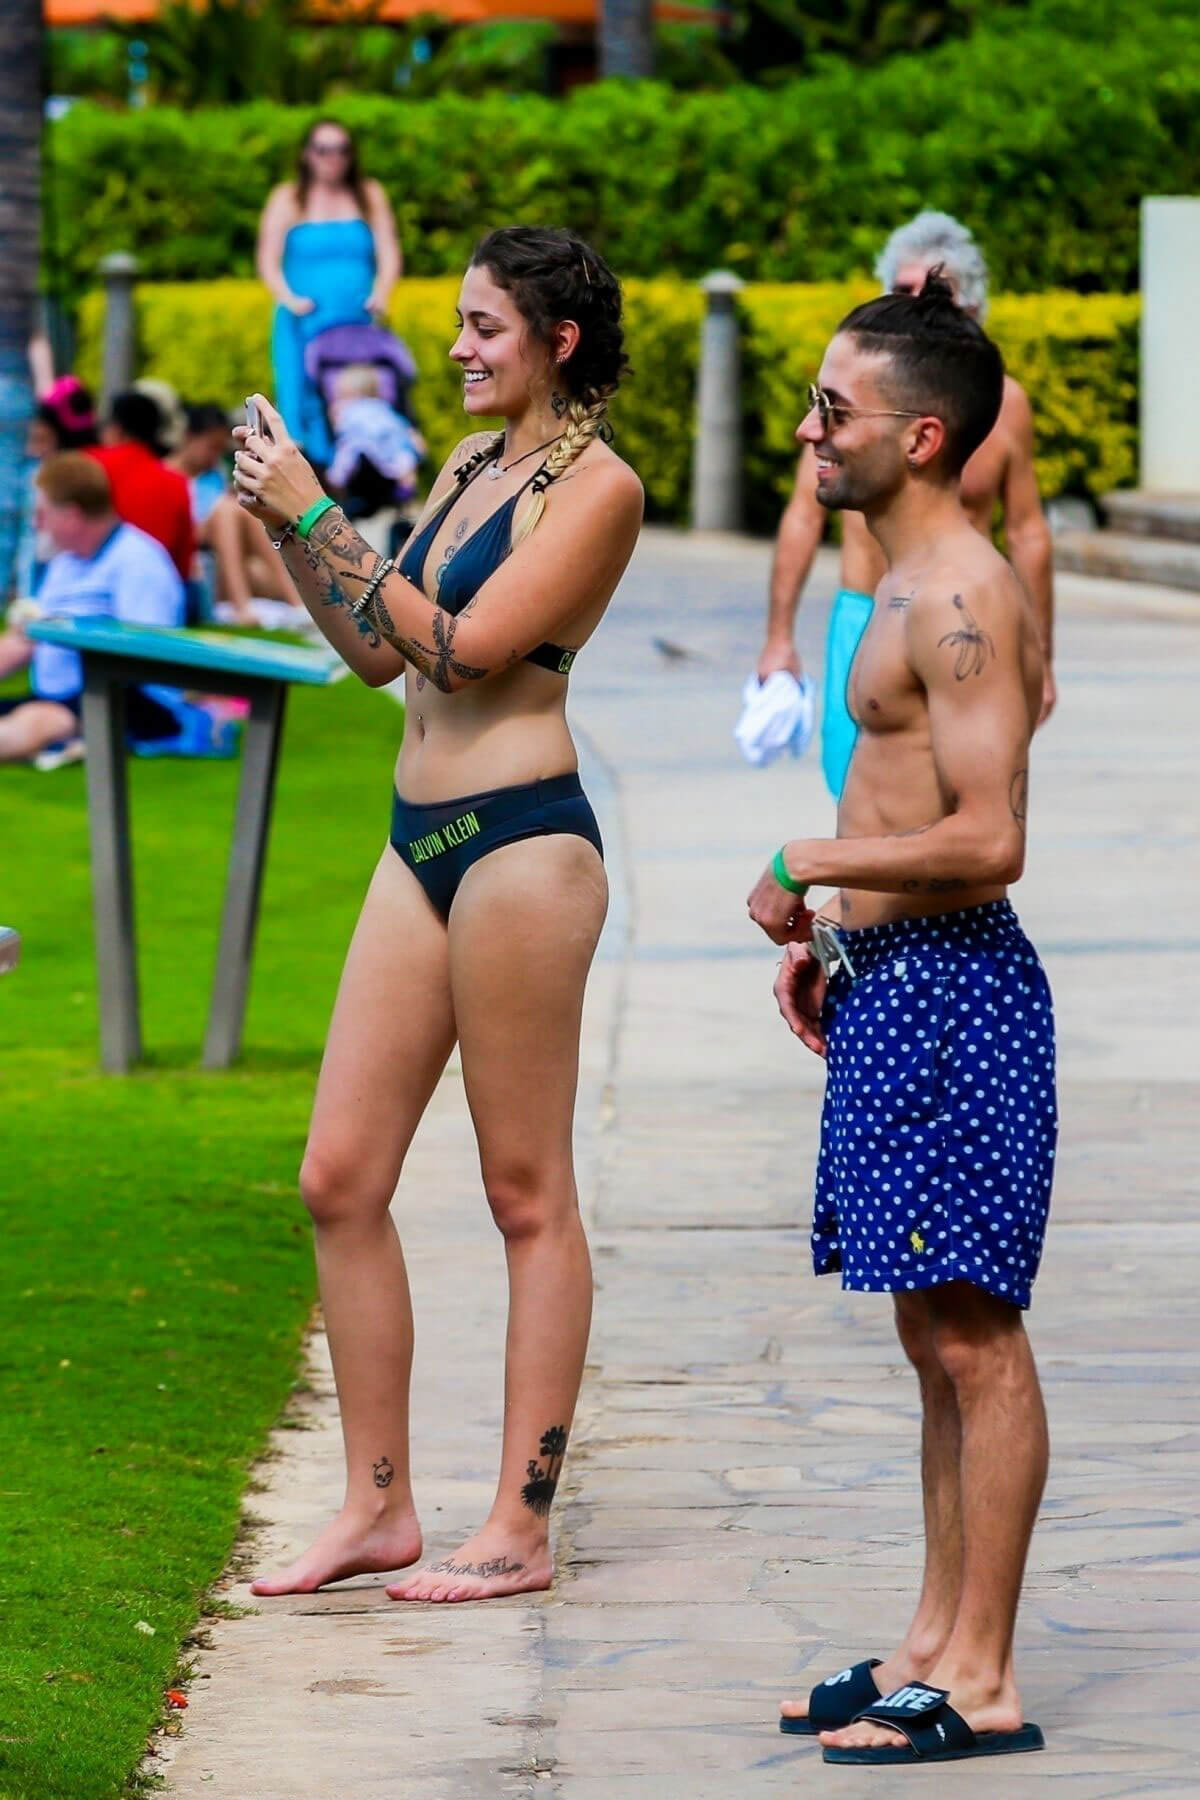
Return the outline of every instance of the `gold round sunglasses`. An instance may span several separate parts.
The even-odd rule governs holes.
[[[816,383],[810,383],[808,391],[809,411],[816,410],[822,430],[827,432],[832,424],[836,426],[855,418],[884,416],[921,417],[926,415],[917,411],[888,409],[882,410],[857,408],[834,400]]]

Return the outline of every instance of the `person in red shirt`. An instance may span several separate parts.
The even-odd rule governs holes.
[[[147,395],[133,389],[115,395],[101,432],[102,444],[89,452],[103,465],[109,478],[116,514],[124,521],[142,529],[166,548],[185,582],[190,577],[196,545],[188,485],[184,476],[161,461],[163,419],[158,405]]]

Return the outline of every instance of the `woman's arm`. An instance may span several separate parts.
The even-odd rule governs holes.
[[[289,183],[274,189],[264,207],[260,222],[256,255],[257,273],[279,304],[296,313],[312,311],[314,302],[292,292],[284,276],[282,262],[287,231],[295,220],[295,204]]]
[[[446,693],[502,672],[615,587],[632,552],[641,523],[642,489],[634,473],[614,458],[572,472],[535,533],[519,545],[458,615],[447,612],[396,571],[375,583],[382,560],[335,506],[312,526],[307,543],[342,594],[356,604],[370,585],[375,593],[360,615],[376,634]],[[274,437],[270,441],[239,430],[244,446],[234,462],[239,489],[276,515],[298,520],[323,495],[319,484],[269,401],[253,395]]]
[[[384,643],[372,620],[351,614],[349,599],[318,553],[294,534],[285,541],[279,554],[305,605],[324,636],[356,675],[370,686],[383,686],[403,674],[406,660],[392,645]],[[417,530],[435,510],[453,485],[453,471],[490,434],[476,435],[462,441],[451,455],[435,483],[417,526]],[[272,540],[278,539],[289,521],[254,504],[247,509],[265,525]],[[237,427],[234,436],[244,440],[247,428]]]
[[[401,277],[403,266],[402,252],[398,241],[393,212],[385,190],[377,180],[367,182],[368,220],[375,246],[376,272],[371,293],[366,303],[368,312],[385,313],[392,288]]]

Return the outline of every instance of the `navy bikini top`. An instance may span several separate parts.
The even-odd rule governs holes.
[[[511,528],[516,505],[526,489],[544,478],[541,468],[518,491],[483,522],[442,564],[438,572],[436,601],[440,608],[457,616],[512,551]],[[423,530],[410,538],[398,571],[416,586],[424,590],[424,569],[430,547],[453,506],[482,471],[477,472],[456,486]],[[556,673],[568,674],[578,652],[547,642],[530,651],[524,659]]]

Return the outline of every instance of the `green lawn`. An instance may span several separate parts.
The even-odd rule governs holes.
[[[403,718],[393,701],[347,680],[332,690],[291,695],[243,1061],[232,1073],[204,1074],[196,1067],[210,985],[238,765],[133,761],[132,806],[147,1068],[127,1078],[99,1074],[83,770],[0,769],[0,921],[22,930],[22,966],[0,980],[0,1174],[4,1281],[0,1320],[0,1795],[5,1800],[102,1800],[124,1793],[208,1587],[223,1567],[236,1533],[246,1473],[295,1378],[298,1342],[315,1293],[309,1232],[294,1186],[313,1084],[337,975],[362,893],[387,831],[391,766]]]

